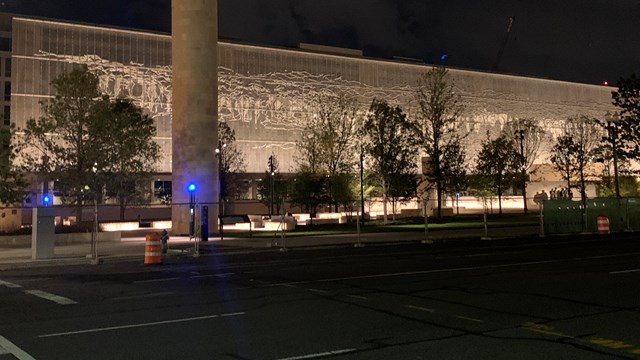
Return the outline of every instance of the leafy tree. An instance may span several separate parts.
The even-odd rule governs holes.
[[[26,167],[30,172],[47,174],[63,183],[68,197],[62,198],[63,202],[80,207],[88,198],[84,186],[97,184],[96,175],[92,169],[96,163],[105,165],[108,154],[104,151],[107,138],[104,133],[106,122],[104,118],[109,100],[98,91],[98,77],[84,69],[77,69],[62,75],[51,82],[56,94],[54,98],[41,104],[44,114],[41,118],[28,120],[24,132],[25,151],[21,154]],[[82,212],[78,208],[77,217],[82,221]]]
[[[469,184],[467,170],[466,155],[459,139],[455,139],[448,148],[443,157],[443,163],[442,167],[443,171],[443,193],[449,193],[453,198],[455,194],[466,190]]]
[[[271,213],[271,205],[275,206],[274,213],[276,214],[280,214],[285,202],[289,195],[289,186],[288,182],[284,177],[279,170],[279,163],[276,156],[272,154],[273,173],[267,170],[259,183],[257,191],[260,195],[261,201],[269,210]]]
[[[619,158],[624,159],[628,158],[633,159],[640,159],[640,79],[635,74],[631,74],[628,78],[619,78],[617,91],[612,92],[612,100],[613,104],[621,109],[619,118],[616,125],[616,131],[606,135],[605,140],[610,142],[614,140],[617,145]]]
[[[563,178],[567,183],[567,189],[569,193],[572,186],[572,180],[576,177],[578,182],[583,206],[583,213],[586,208],[586,178],[589,174],[588,169],[597,157],[603,135],[601,127],[598,124],[597,120],[583,115],[568,119],[565,125],[564,134],[558,138],[551,152],[552,155],[550,159],[555,168],[560,172]]]
[[[316,112],[306,125],[297,144],[298,152],[298,172],[303,173],[309,172],[315,174],[325,175],[331,178],[350,173],[355,163],[354,158],[349,155],[353,153],[358,127],[359,116],[357,100],[342,96],[330,96],[319,99]],[[326,198],[330,205],[336,202],[332,195],[333,190],[332,181],[329,181],[327,189],[329,194]]]
[[[427,174],[428,180],[435,184],[437,196],[437,216],[441,219],[442,198],[443,200],[445,175],[447,171],[444,167],[444,158],[451,151],[451,147],[461,139],[467,136],[469,132],[462,129],[460,119],[463,109],[460,99],[460,95],[455,92],[454,84],[448,75],[448,70],[442,67],[434,67],[419,78],[416,94],[420,112],[419,121],[420,141],[427,155],[429,164]]]
[[[131,194],[136,192],[136,182],[147,174],[151,165],[157,158],[159,149],[152,139],[156,132],[151,119],[143,114],[142,111],[128,101],[120,100],[113,102],[105,95],[100,93],[98,86],[98,77],[83,68],[77,68],[69,73],[61,75],[51,82],[56,94],[50,101],[42,103],[43,116],[38,119],[29,119],[24,130],[23,143],[25,150],[21,154],[26,168],[31,172],[47,174],[50,178],[59,180],[63,185],[68,196],[62,198],[63,202],[81,207],[87,200],[100,201],[104,185],[108,186],[108,192],[126,204],[137,196]],[[82,211],[77,211],[78,220],[82,220]]]
[[[362,129],[365,139],[365,150],[370,157],[372,165],[370,170],[376,174],[383,197],[383,204],[384,222],[387,223],[387,207],[388,197],[393,179],[402,176],[414,176],[417,167],[416,160],[416,145],[414,141],[415,125],[409,121],[399,106],[393,107],[383,100],[374,99],[371,105],[369,113],[364,122]]]
[[[104,149],[106,156],[103,168],[99,169],[102,173],[108,195],[117,199],[120,209],[120,219],[125,220],[125,211],[128,205],[148,203],[151,195],[148,186],[154,169],[154,165],[160,157],[160,147],[152,138],[157,134],[153,119],[140,108],[128,100],[119,100],[110,103],[104,118],[108,120],[104,126],[104,132],[103,136],[108,140],[104,142]]]
[[[520,118],[522,119],[514,119],[508,122],[503,129],[503,133],[507,136],[514,136],[516,143],[516,148],[517,152],[520,157],[520,172],[516,178],[518,187],[522,190],[524,212],[528,213],[526,189],[529,177],[528,174],[531,174],[531,169],[538,156],[541,144],[546,135],[545,131],[532,119]]]
[[[216,150],[218,154],[219,164],[220,197],[223,203],[238,198],[242,194],[247,192],[248,186],[246,182],[242,181],[242,175],[246,170],[246,165],[244,159],[244,155],[241,150],[237,147],[235,135],[235,131],[225,122],[219,122],[218,127],[218,147]]]
[[[12,205],[20,202],[24,195],[27,184],[22,175],[13,165],[15,157],[15,149],[11,141],[15,128],[13,125],[9,127],[0,126],[0,205]]]
[[[316,173],[306,172],[298,172],[292,181],[290,197],[290,201],[293,206],[298,206],[311,214],[311,218],[314,218],[317,212],[317,208],[322,204],[327,203],[327,177]]]
[[[513,181],[519,168],[520,159],[515,151],[515,145],[512,139],[503,134],[496,139],[483,142],[481,150],[478,155],[476,167],[476,172],[482,176],[487,186],[495,188],[495,193],[498,197],[499,213],[502,214],[502,206],[501,202],[504,191]]]
[[[405,173],[393,174],[389,180],[389,192],[388,197],[391,199],[393,219],[395,222],[395,216],[398,204],[405,203],[410,201],[416,198],[417,182],[415,173]]]

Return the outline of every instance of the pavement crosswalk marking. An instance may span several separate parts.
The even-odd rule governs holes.
[[[67,298],[39,290],[26,290],[25,293],[39,297],[48,300],[55,302],[62,305],[68,305],[77,304],[77,302]]]
[[[35,360],[34,358],[2,336],[0,336],[0,354],[11,354],[20,360]]]

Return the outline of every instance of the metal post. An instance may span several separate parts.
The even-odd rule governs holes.
[[[361,216],[363,226],[364,224],[364,216],[365,212],[364,199],[364,169],[363,165],[364,161],[364,151],[362,146],[361,145],[360,158],[360,198]]]
[[[544,199],[540,204],[540,237],[545,237],[544,226]]]
[[[425,220],[424,227],[424,238],[422,242],[422,243],[429,244],[433,243],[433,241],[430,236],[429,234],[428,223],[428,219],[427,204],[428,200],[424,198],[423,202],[424,220]]]
[[[523,204],[524,213],[526,214],[528,213],[528,209],[526,193],[526,162],[524,150],[524,131],[525,130],[521,129],[516,131],[516,139],[518,139],[520,143],[520,153],[522,162],[521,167],[521,180],[522,184]]]

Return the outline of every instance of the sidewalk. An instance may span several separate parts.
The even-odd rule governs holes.
[[[209,241],[199,243],[200,253],[204,254],[211,253],[214,249],[226,253],[242,253],[275,250],[286,248],[315,248],[319,247],[355,245],[358,241],[356,233],[315,236],[274,236],[250,238],[234,238],[232,233],[226,233],[223,241],[218,237],[211,237]],[[91,244],[86,242],[56,245],[53,259],[31,260],[31,245],[15,245],[3,244],[0,236],[0,270],[41,266],[74,265],[89,264],[91,259],[86,256],[91,252]],[[139,257],[141,264],[144,258],[145,237],[131,237],[116,241],[98,242],[98,257],[105,262],[115,262]],[[378,244],[418,242],[425,240],[425,232],[393,232],[363,233],[359,241],[363,244]],[[484,229],[455,229],[430,231],[428,241],[438,242],[458,240],[480,240],[484,235]],[[489,239],[533,237],[539,234],[539,226],[521,226],[519,227],[497,228],[489,229]],[[169,239],[169,252],[163,256],[171,257],[194,253],[196,243],[187,237],[174,236]]]

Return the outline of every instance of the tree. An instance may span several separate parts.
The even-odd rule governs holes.
[[[526,189],[531,169],[538,156],[540,146],[546,135],[545,131],[532,119],[521,118],[523,119],[514,119],[508,122],[503,129],[503,133],[507,136],[514,136],[516,143],[516,149],[520,158],[520,172],[517,177],[517,183],[522,191],[524,212],[528,213]]]
[[[443,166],[444,158],[451,149],[452,145],[468,135],[469,131],[462,131],[460,117],[463,111],[463,107],[460,101],[460,95],[455,92],[453,81],[449,78],[447,69],[440,67],[434,67],[419,78],[416,94],[420,112],[419,120],[420,140],[428,158],[428,170],[426,175],[429,181],[436,184],[437,202],[437,217],[441,218],[442,201],[444,190],[444,183],[446,171]]]
[[[125,195],[126,191],[134,192],[137,176],[148,172],[150,164],[156,160],[158,149],[153,140],[155,130],[151,120],[142,113],[140,109],[129,102],[122,100],[113,102],[105,95],[100,93],[98,86],[99,81],[96,75],[88,72],[86,68],[77,68],[69,73],[63,74],[51,82],[56,94],[54,98],[41,104],[44,115],[38,119],[31,119],[27,122],[22,140],[25,150],[21,154],[26,168],[32,172],[46,174],[49,178],[44,180],[57,179],[63,184],[67,196],[62,198],[62,202],[80,207],[89,199],[97,201],[102,197],[103,186],[108,183],[110,192],[123,201],[131,199],[130,195]],[[78,219],[82,221],[82,211],[77,210]]]
[[[416,176],[415,172],[402,172],[404,173],[394,174],[389,178],[388,196],[391,200],[393,219],[395,222],[395,216],[398,204],[408,202],[416,198],[417,187]]]
[[[257,190],[260,195],[261,202],[268,208],[270,213],[272,212],[272,206],[275,207],[274,212],[276,214],[280,214],[284,204],[289,195],[289,184],[279,170],[279,161],[275,155],[271,155],[270,160],[271,164],[260,181]]]
[[[104,118],[108,120],[105,125],[103,136],[108,140],[104,142],[104,150],[107,156],[102,167],[98,169],[102,174],[101,178],[105,183],[107,195],[117,199],[120,209],[120,220],[125,220],[125,209],[131,204],[139,204],[148,203],[151,195],[148,186],[156,163],[160,157],[160,147],[152,138],[157,134],[153,119],[140,108],[129,100],[119,99],[110,103]]]
[[[590,166],[597,158],[603,136],[603,132],[596,119],[582,115],[573,118],[569,118],[565,124],[564,134],[558,138],[551,151],[552,155],[550,160],[556,169],[561,173],[564,180],[567,181],[567,191],[570,193],[573,178],[577,178],[583,206],[583,215],[586,216],[586,180]]]
[[[416,145],[414,140],[415,126],[407,117],[399,106],[393,107],[383,100],[373,99],[369,113],[364,122],[362,129],[365,140],[365,151],[370,157],[372,165],[370,170],[376,174],[383,197],[383,204],[384,222],[387,223],[387,204],[390,188],[395,178],[404,178],[408,176],[415,176],[416,166]]]
[[[326,175],[331,179],[336,176],[350,173],[353,169],[356,160],[349,154],[353,154],[358,127],[359,118],[357,100],[343,96],[329,96],[319,99],[316,112],[306,125],[297,144],[299,156],[297,159],[299,172]],[[330,180],[327,186],[329,206],[336,202],[332,195],[333,186]]]
[[[220,175],[219,179],[220,183],[220,198],[223,203],[238,198],[241,194],[246,193],[248,185],[241,179],[246,170],[246,166],[243,152],[237,147],[235,135],[235,131],[225,122],[219,122],[218,127],[218,147],[216,150],[218,155]]]
[[[24,139],[25,150],[21,155],[27,170],[36,173],[47,174],[50,178],[45,180],[57,179],[64,185],[66,196],[62,202],[80,207],[88,197],[85,186],[97,184],[95,174],[92,170],[95,163],[105,164],[105,135],[102,131],[106,123],[103,118],[109,100],[98,91],[98,77],[84,69],[75,69],[71,72],[63,74],[51,82],[56,94],[53,99],[42,103],[43,116],[38,119],[29,119],[24,130]],[[82,213],[78,208],[77,218],[82,221]]]
[[[453,198],[457,192],[458,193],[466,190],[469,184],[467,170],[466,155],[459,139],[455,139],[447,149],[443,157],[442,167],[443,171],[443,193],[449,193]]]
[[[11,127],[0,126],[0,205],[12,205],[20,202],[24,195],[27,184],[21,173],[13,164],[15,157],[15,148],[12,143],[12,137],[16,127],[12,125]]]
[[[628,78],[619,78],[617,91],[612,92],[612,103],[621,109],[619,120],[616,125],[615,138],[618,150],[618,156],[623,159],[629,158],[632,159],[640,159],[640,79],[635,74],[631,74]],[[610,134],[605,137],[606,141],[612,141]]]
[[[489,186],[495,188],[495,193],[498,197],[499,209],[499,213],[502,214],[502,206],[501,202],[504,191],[513,181],[519,168],[520,159],[515,151],[515,145],[513,140],[504,134],[493,140],[488,140],[483,142],[481,150],[478,155],[476,168],[476,172],[481,175]]]
[[[290,197],[290,201],[293,206],[299,206],[305,211],[310,213],[312,219],[314,218],[317,212],[317,208],[322,204],[327,203],[327,177],[316,173],[306,172],[298,172],[292,181]]]

